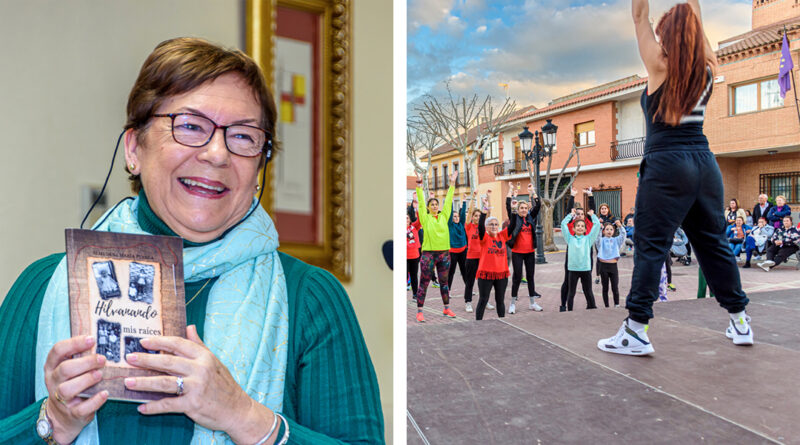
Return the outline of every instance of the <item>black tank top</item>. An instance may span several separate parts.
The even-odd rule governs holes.
[[[652,95],[647,96],[647,89],[641,94],[641,105],[645,115],[646,127],[645,153],[656,150],[673,149],[708,149],[708,141],[703,132],[703,125],[706,107],[712,92],[713,80],[711,68],[707,67],[706,85],[697,103],[690,113],[681,117],[679,125],[671,126],[659,121],[653,123],[653,117],[659,105],[663,91],[660,86]]]

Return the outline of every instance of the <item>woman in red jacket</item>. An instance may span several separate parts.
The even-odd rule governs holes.
[[[476,311],[476,320],[481,320],[487,305],[492,288],[495,290],[495,299],[498,316],[501,318],[505,316],[504,294],[508,284],[509,269],[505,243],[509,237],[508,230],[500,230],[500,221],[495,217],[486,217],[489,209],[488,199],[484,197],[478,228],[478,235],[481,247],[481,254],[476,277],[479,291],[479,299]]]
[[[464,297],[465,301],[465,312],[473,312],[472,302],[473,290],[481,254],[481,247],[478,232],[478,227],[480,219],[480,209],[476,208],[471,210],[469,222],[465,224],[465,229],[468,243],[465,268],[466,272],[464,277],[465,285]],[[475,192],[472,202],[476,202],[477,198],[477,192]]]

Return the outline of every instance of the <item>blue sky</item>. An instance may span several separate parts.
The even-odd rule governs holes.
[[[551,99],[635,74],[645,75],[636,47],[630,10],[630,0],[493,0],[408,0],[407,98],[410,114],[422,95],[431,94],[438,96],[445,94],[445,81],[458,95],[489,94],[497,98],[505,97],[505,92],[500,83],[509,84],[508,93],[520,106],[533,104],[542,107]],[[701,0],[704,27],[714,48],[717,42],[750,30],[752,0]],[[672,0],[650,0],[650,15],[655,20],[676,2]]]

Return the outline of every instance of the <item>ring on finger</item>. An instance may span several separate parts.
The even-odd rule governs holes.
[[[181,396],[183,394],[184,390],[184,382],[182,377],[178,376],[179,377],[176,377],[177,390],[176,394],[177,396]]]
[[[67,405],[67,401],[60,395],[57,389],[54,392],[54,397],[57,401],[66,406]]]

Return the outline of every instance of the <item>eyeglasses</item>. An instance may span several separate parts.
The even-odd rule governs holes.
[[[249,125],[240,124],[224,126],[217,124],[209,118],[190,113],[170,113],[168,114],[154,114],[153,117],[169,117],[171,121],[171,130],[174,141],[182,145],[197,148],[202,147],[209,143],[217,129],[222,129],[227,150],[234,154],[245,157],[254,157],[263,153],[267,144],[272,140],[272,135],[267,131],[261,128]]]

